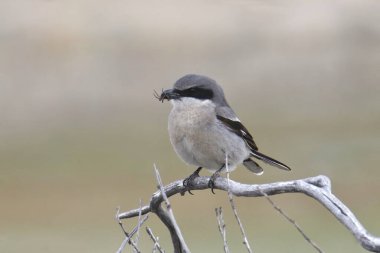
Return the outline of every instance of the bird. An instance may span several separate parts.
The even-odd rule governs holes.
[[[208,186],[214,194],[215,181],[217,177],[228,169],[228,172],[235,170],[238,165],[242,164],[250,171],[258,175],[263,174],[263,168],[253,159],[257,159],[265,163],[289,172],[291,168],[283,163],[258,151],[258,148],[247,128],[242,123],[228,103],[225,97],[222,87],[214,80],[206,76],[195,74],[187,74],[176,81],[171,89],[162,90],[161,94],[155,93],[155,97],[162,102],[166,100],[171,102],[172,106],[168,119],[168,131],[171,143],[178,156],[187,164],[198,167],[192,174],[183,181],[183,186],[189,186],[194,179],[198,176],[202,168],[206,168],[213,173],[208,183]]]

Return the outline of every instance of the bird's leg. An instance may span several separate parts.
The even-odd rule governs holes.
[[[216,178],[220,176],[220,173],[225,166],[225,164],[223,164],[219,169],[212,174],[208,183],[208,187],[211,188],[212,193],[215,194],[214,190],[215,184],[215,182],[213,182],[217,179]]]
[[[190,190],[189,187],[192,186],[193,180],[198,177],[199,177],[199,172],[201,171],[202,167],[197,167],[199,168],[195,171],[189,176],[183,180],[183,183],[184,187],[188,188],[188,190],[186,190],[190,193],[189,194],[193,195]]]

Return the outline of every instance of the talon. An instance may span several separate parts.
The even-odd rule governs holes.
[[[183,186],[186,187],[187,187],[189,182],[188,183],[189,179],[189,176],[187,179],[186,177],[183,181]]]
[[[218,171],[213,174],[212,175],[210,178],[209,182],[208,183],[208,187],[211,188],[211,192],[214,194],[215,194],[214,190],[215,186],[215,182],[216,178],[220,176],[219,172]]]
[[[214,189],[215,184],[213,178],[211,177],[208,183],[208,187],[211,188],[211,192],[214,194],[215,194]]]
[[[199,173],[202,168],[203,167],[200,167],[195,171],[188,177],[183,180],[183,186],[188,189],[187,190],[189,194],[194,195],[189,188],[189,187],[193,185],[193,182],[195,178],[199,177]]]
[[[193,175],[190,176],[187,178],[183,180],[183,184],[185,188],[187,188],[192,185],[190,184],[192,183],[191,180],[195,179],[190,177]],[[187,190],[187,191],[189,194],[194,195],[190,190],[190,189]]]

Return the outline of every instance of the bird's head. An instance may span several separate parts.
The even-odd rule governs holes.
[[[212,79],[205,76],[198,75],[192,74],[188,74],[176,81],[172,89],[163,90],[160,96],[156,91],[155,96],[159,101],[163,102],[165,99],[169,101],[172,100],[180,100],[184,98],[191,98],[199,100],[210,100],[216,104],[223,106],[227,104],[222,88]]]

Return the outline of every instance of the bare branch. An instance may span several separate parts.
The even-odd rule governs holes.
[[[256,184],[251,185],[239,183],[231,180],[227,183],[227,179],[220,177],[215,179],[215,189],[227,191],[229,189],[234,196],[255,197],[262,197],[264,192],[267,196],[286,193],[302,193],[313,198],[319,202],[337,218],[354,236],[367,251],[380,252],[380,238],[372,235],[365,229],[350,210],[335,196],[331,192],[331,187],[329,178],[325,176],[318,176],[309,178],[290,181],[269,183],[260,185]],[[189,189],[193,191],[208,189],[209,177],[199,177],[193,180],[191,187],[184,187],[181,179],[171,183],[164,188],[164,192],[168,198],[176,194],[181,194]],[[140,208],[143,215],[150,212],[156,212],[157,208],[163,200],[161,191],[154,193],[150,201],[150,205]],[[124,219],[138,216],[140,209],[135,209],[118,215],[120,219]]]
[[[215,208],[216,215],[218,224],[218,228],[222,238],[224,246],[224,251],[225,253],[229,253],[229,250],[226,237],[226,227],[223,219],[222,208],[223,207],[218,207],[220,208]]]
[[[121,245],[117,251],[117,253],[121,253],[127,244],[129,240],[129,237],[126,237],[123,241]]]
[[[275,210],[279,212],[282,216],[292,224],[293,224],[298,231],[299,231],[306,241],[316,249],[319,253],[323,253],[323,250],[319,248],[317,244],[310,238],[309,238],[303,230],[296,222],[296,221],[289,217],[281,208],[277,206],[274,202],[267,194],[263,193],[263,194],[267,200],[272,206]]]
[[[243,243],[247,249],[248,252],[251,253],[252,253],[252,251],[248,240],[243,226],[239,216],[238,215],[236,207],[233,199],[233,195],[229,192],[228,191],[228,196],[232,211],[233,211],[234,215],[235,218],[239,226],[243,239]]]
[[[234,214],[234,216],[239,226],[241,233],[243,237],[243,243],[247,249],[248,253],[252,253],[252,251],[248,240],[243,226],[239,216],[238,215],[236,206],[234,202],[232,193],[231,192],[230,184],[229,171],[228,160],[228,156],[226,153],[226,162],[227,180],[227,191],[230,204]]]
[[[190,253],[190,250],[189,250],[183,237],[179,227],[175,219],[169,200],[167,196],[158,170],[154,164],[154,168],[158,185],[158,187],[164,200],[165,201],[167,210],[165,211],[160,204],[157,206],[156,213],[168,228],[170,232],[172,237],[173,243],[177,244],[177,246],[179,242],[179,247],[176,249],[175,247],[175,252],[182,253]],[[173,237],[175,238],[173,241]]]
[[[165,253],[165,251],[163,250],[158,242],[158,237],[155,237],[152,231],[149,227],[146,227],[146,230],[148,234],[154,243],[154,249],[156,249],[161,253]]]
[[[139,214],[138,219],[137,232],[135,240],[136,248],[138,248],[138,244],[140,235],[141,222],[140,224],[142,215],[141,212],[142,205],[142,201],[140,198],[139,205]],[[134,251],[136,251],[135,248]]]
[[[126,237],[128,237],[128,233],[127,232],[124,228],[120,218],[120,207],[117,207],[115,218],[122,230]]]
[[[120,207],[117,208],[116,216],[117,217],[115,217],[119,225],[123,232],[126,237],[123,241],[117,252],[117,253],[121,253],[127,244],[128,243],[132,246],[135,252],[139,252],[139,251],[136,244],[135,244],[126,230],[125,230],[123,225],[119,217],[119,215]]]
[[[126,237],[123,241],[117,252],[117,253],[121,253],[122,251],[125,247],[127,243],[129,243],[137,253],[140,253],[140,251],[137,246],[133,241],[132,239],[133,235],[137,233],[142,224],[147,220],[149,216],[147,215],[139,221],[137,226],[133,229],[131,233],[127,233],[123,226],[123,225],[120,220],[120,216],[118,214],[117,216],[117,220],[120,226]]]

